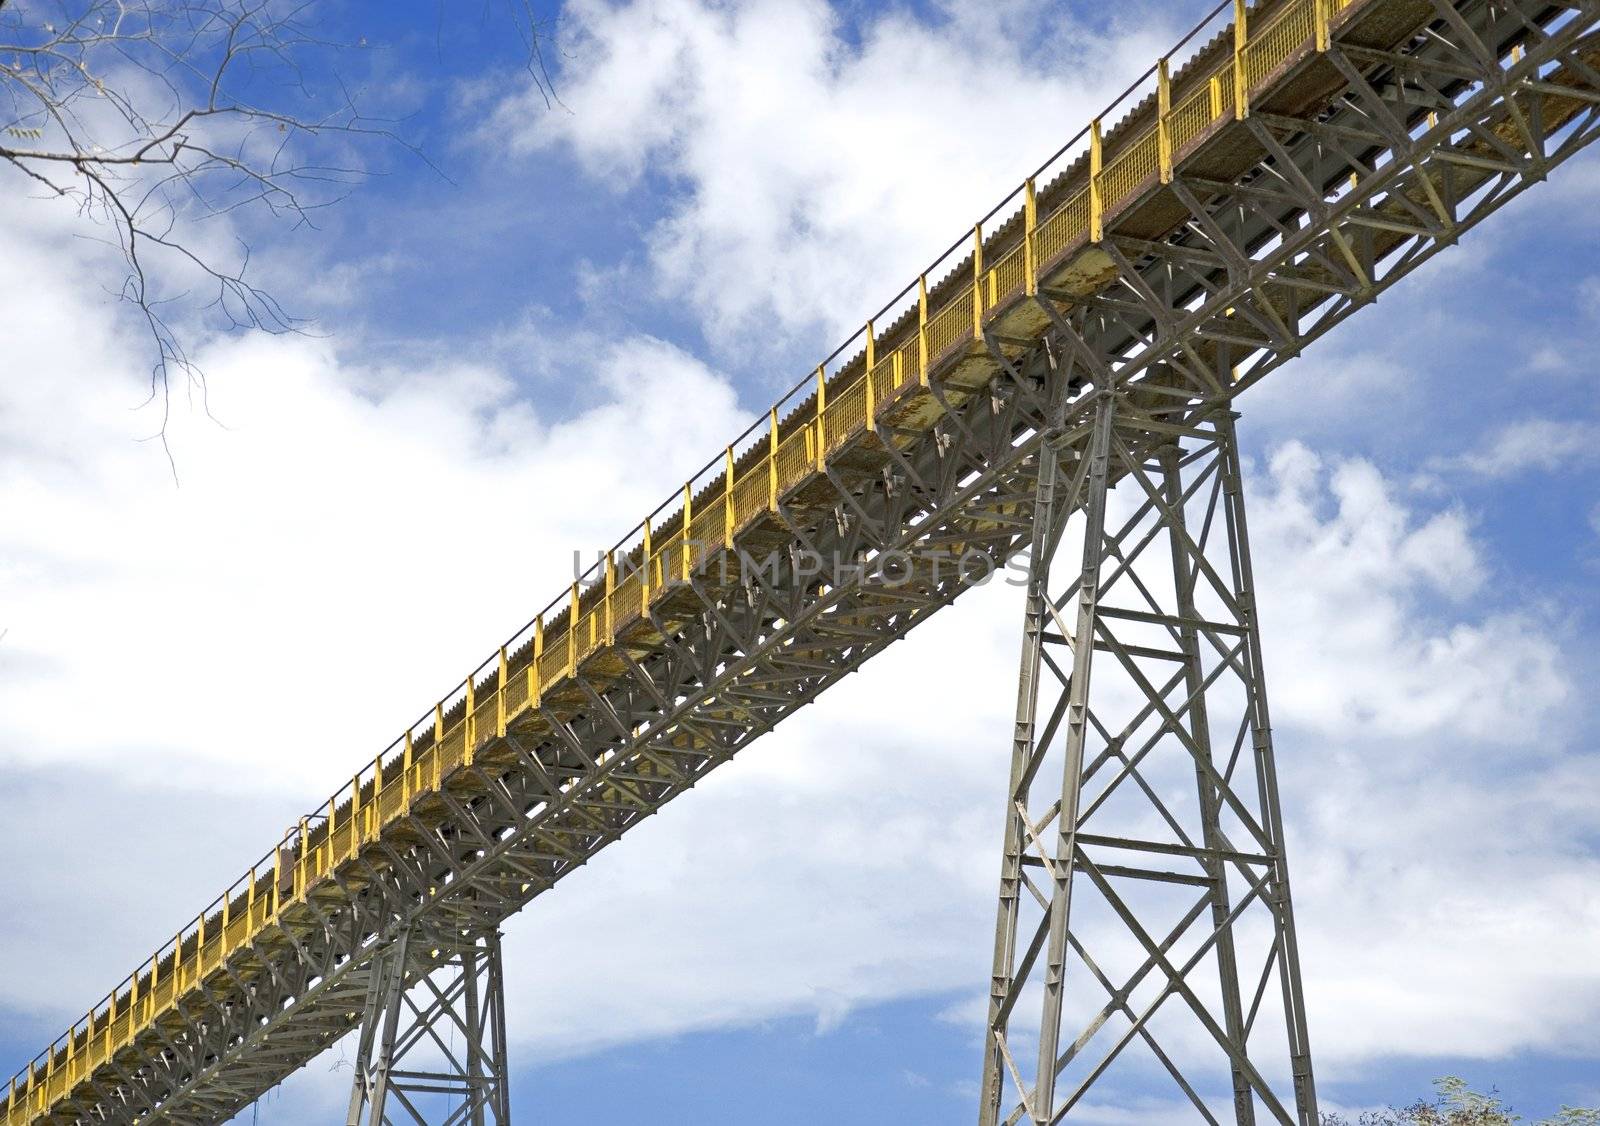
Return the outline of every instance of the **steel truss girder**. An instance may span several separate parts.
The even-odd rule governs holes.
[[[945,384],[937,371],[927,391],[946,412],[932,431],[884,426],[861,458],[853,447],[817,488],[787,500],[767,542],[867,562],[926,547],[948,553],[943,569],[922,554],[903,583],[866,569],[828,586],[790,560],[769,571],[702,576],[656,624],[659,639],[623,650],[621,675],[579,670],[576,707],[547,708],[540,724],[484,745],[428,808],[414,807],[402,833],[387,834],[246,948],[198,996],[190,995],[48,1116],[48,1123],[135,1122],[216,1123],[236,1112],[358,1023],[376,953],[417,920],[443,930],[480,930],[502,920],[965,589],[950,562],[967,549],[996,565],[1030,544],[1037,474],[1030,461],[1053,414],[1097,381],[1135,392],[1154,429],[1175,426],[1157,408],[1231,399],[1596,137],[1596,2],[1549,5],[1526,0],[1439,2],[1435,27],[1389,57],[1336,41],[1333,47],[1365,80],[1321,114],[1297,119],[1256,111],[1239,126],[1259,141],[1259,163],[1227,184],[1181,174],[1167,191],[1189,214],[1168,237],[1131,238],[1111,216],[1102,249],[1116,269],[1098,295],[1040,292],[1052,329],[1021,351],[1014,338],[988,340],[996,378],[990,390]],[[432,968],[412,943],[408,979]]]
[[[416,982],[407,982],[407,947],[415,942],[432,943],[438,940],[419,927],[405,931],[373,957],[346,1126],[393,1126],[402,1122],[422,1126],[510,1126],[510,1087],[505,1027],[504,981],[499,933],[491,929],[476,935],[447,936],[437,968]]]
[[[1263,678],[1233,418],[1225,407],[1140,409],[1127,391],[1102,390],[1078,406],[1040,452],[986,1039],[980,1124],[1059,1123],[1133,1043],[1140,1043],[1206,1123],[1219,1121],[1194,1081],[1195,1072],[1231,1077],[1232,1118],[1242,1126],[1266,1120],[1308,1126],[1318,1122]],[[1185,1061],[1155,1024],[1186,1005],[1211,1057]],[[1068,980],[1086,974],[1109,999],[1074,1022],[1065,1019]],[[1069,516],[1083,513],[1079,567],[1053,569]],[[1098,896],[1100,926],[1074,924],[1074,896]],[[1276,1050],[1287,1064],[1283,1076],[1264,1076],[1260,1059]],[[1264,994],[1275,978],[1281,996],[1269,1019],[1262,1020]],[[1108,507],[1118,480],[1130,512]],[[1016,1023],[1037,990],[1038,1019]],[[1277,1030],[1277,1048],[1263,1048],[1269,1022]],[[1140,884],[1175,889],[1159,895],[1135,890]],[[1090,673],[1120,681],[1108,693]],[[1184,772],[1191,792],[1181,800]]]
[[[1117,341],[1096,363],[1122,381],[1176,397],[1231,397],[1286,361],[1594,140],[1600,129],[1600,43],[1594,32],[1600,6],[1591,0],[1563,5],[1561,20],[1538,19],[1553,7],[1524,0],[1478,7],[1435,0],[1442,19],[1403,50],[1379,51],[1334,41],[1325,56],[1345,77],[1347,89],[1327,111],[1298,118],[1255,109],[1243,123],[1261,155],[1254,166],[1227,182],[1179,173],[1169,189],[1188,214],[1172,237],[1159,240],[1119,237],[1113,226],[1104,249],[1116,268],[1113,282],[1089,300],[1056,294],[1102,337]]]

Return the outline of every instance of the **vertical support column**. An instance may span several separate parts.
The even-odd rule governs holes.
[[[1037,478],[979,1111],[980,1125],[1060,1123],[1097,1086],[1131,1080],[1147,1087],[1150,1064],[1167,1074],[1201,1121],[1316,1126],[1318,1121],[1253,598],[1232,416],[1215,406],[1165,408],[1158,418],[1103,388],[1074,406],[1059,433],[1043,441]],[[1082,545],[1076,568],[1054,575],[1055,552],[1081,511]]]
[[[1019,919],[1024,889],[1037,901],[1044,898],[1023,869],[1036,859],[1046,864],[1041,826],[1029,814],[1031,791],[1068,702],[1061,694],[1046,716],[1044,738],[1038,728],[1041,673],[1046,666],[1046,638],[1068,648],[1075,681],[1086,700],[1096,601],[1092,593],[1080,603],[1078,630],[1069,638],[1048,587],[1061,516],[1082,504],[1087,515],[1081,579],[1089,592],[1098,586],[1105,501],[1108,489],[1109,440],[1116,403],[1111,393],[1099,395],[1088,448],[1042,443],[1035,501],[1006,821],[979,1121],[982,1126],[1001,1123],[1008,1076],[1019,1091],[1028,1122],[1049,1121],[1043,1110],[1052,1104],[1071,885],[1071,868],[1052,868],[1052,892],[1040,923],[1019,962]],[[1038,1040],[1038,1058],[1044,1060],[1031,1091],[1013,1052],[1008,1029],[1023,983],[1030,977],[1046,933],[1050,943],[1043,980],[1046,993]],[[1079,708],[1077,729],[1067,734],[1068,767],[1062,771],[1062,806],[1076,809],[1081,768],[1071,763],[1074,753],[1081,759],[1084,709]],[[1061,463],[1070,456],[1078,470],[1062,497]],[[1056,688],[1070,688],[1062,679],[1061,663],[1051,657],[1048,666]],[[1062,825],[1076,824],[1075,814],[1062,818]]]
[[[1181,451],[1175,442],[1162,447],[1159,453],[1167,518],[1171,524],[1169,540],[1177,617],[1177,640],[1184,670],[1188,733],[1196,760],[1195,775],[1204,846],[1209,853],[1200,860],[1207,881],[1216,946],[1226,1033],[1234,1043],[1244,1043],[1245,1034],[1233,935],[1229,925],[1230,899],[1225,867],[1220,857],[1228,847],[1220,828],[1220,794],[1212,779],[1216,774],[1206,697],[1204,658],[1196,625],[1200,619],[1195,597],[1197,574],[1188,550],[1193,546],[1186,527]],[[1231,1067],[1235,1113],[1239,1126],[1254,1126],[1255,1115],[1247,1079],[1236,1065]]]
[[[423,1126],[510,1126],[509,1077],[506,1050],[502,959],[498,933],[493,930],[476,935],[426,936],[418,932],[404,933],[374,955],[360,1032],[346,1126],[394,1126],[402,1122]]]
[[[1283,969],[1280,977],[1293,1077],[1302,1121],[1318,1126],[1317,1102],[1287,864],[1282,848],[1283,827],[1257,611],[1236,432],[1236,417],[1230,413],[1222,415],[1217,424],[1222,437],[1220,456],[1227,536],[1230,548],[1230,573],[1244,626],[1249,675],[1253,689],[1249,698],[1249,725],[1267,831],[1278,845],[1269,875],[1268,900],[1276,905],[1276,944]]]
[[[390,1066],[397,1035],[404,991],[404,969],[409,935],[403,932],[390,946],[374,956],[358,1042],[353,1081],[346,1126],[361,1126],[365,1122],[384,1124]]]

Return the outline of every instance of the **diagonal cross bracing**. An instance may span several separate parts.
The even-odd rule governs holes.
[[[965,589],[952,559],[1005,561],[1032,542],[1041,435],[1096,384],[1122,387],[1156,439],[1183,427],[1188,410],[1230,400],[1586,145],[1600,126],[1600,11],[1592,0],[1284,0],[1251,10],[1247,35],[1218,37],[1098,144],[993,231],[907,314],[822,378],[816,395],[726,456],[679,510],[643,528],[595,579],[472,678],[317,816],[301,823],[259,867],[0,1092],[0,1122],[222,1121],[359,1022],[375,956],[406,926],[477,934],[499,921]],[[1248,840],[1213,849],[1200,840],[1204,864],[1249,867],[1262,848]],[[811,559],[895,564],[897,573],[818,574]],[[1110,982],[1116,1013],[1135,1003],[1091,948],[1083,972]],[[1164,934],[1148,933],[1150,974],[1170,977]],[[406,953],[406,982],[434,968],[421,943]],[[1099,766],[1139,791],[1139,761]],[[1084,875],[1113,882],[1118,865],[1099,857]],[[1048,838],[1053,827],[1035,820],[1026,839]],[[1248,1011],[1222,1016],[1224,1040]]]
[[[1226,405],[1140,407],[1112,383],[1095,391],[1041,447],[986,1043],[980,1123],[1057,1123],[1134,1047],[1146,1050],[1205,1122],[1218,1121],[1194,1072],[1218,1067],[1232,1079],[1232,1121],[1317,1126],[1317,1113],[1282,837],[1233,419]],[[1106,994],[1104,1006],[1065,1006],[1071,980],[1086,971]],[[1065,520],[1082,512],[1081,545],[1064,548]]]

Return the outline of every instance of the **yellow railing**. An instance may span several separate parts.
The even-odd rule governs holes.
[[[818,470],[827,454],[874,427],[879,410],[910,387],[927,382],[929,366],[974,335],[975,326],[1012,298],[1033,291],[1038,276],[1095,231],[1153,177],[1168,178],[1174,160],[1211,125],[1232,114],[1240,94],[1305,49],[1327,45],[1327,20],[1360,0],[1288,0],[1271,8],[1258,29],[1249,26],[1242,0],[1232,0],[1235,18],[1250,33],[1237,35],[1232,53],[1210,69],[1186,78],[1181,98],[1171,106],[1167,59],[1149,73],[1158,79],[1156,119],[1121,142],[1101,167],[1091,167],[1092,187],[1069,188],[1047,215],[1034,222],[1034,182],[1068,153],[1071,143],[990,215],[1027,198],[1023,233],[987,270],[968,268],[967,281],[942,285],[930,304],[927,277],[968,244],[959,243],[905,292],[902,329],[887,342],[867,333],[866,361],[828,375],[819,367],[814,401],[797,403],[785,423],[779,410],[812,385],[802,384],[681,493],[681,510],[660,521],[663,505],[608,556],[469,677],[318,811],[298,824],[266,857],[9,1084],[4,1126],[45,1110],[209,974],[409,809],[415,796],[431,790],[522,712],[543,706],[552,690],[705,560],[729,546],[736,531],[775,509],[778,501]],[[985,247],[979,226],[970,261],[982,264]],[[1179,46],[1186,44],[1230,6],[1225,2]],[[859,332],[829,363],[862,338]]]
[[[1099,194],[1102,199],[1119,201],[1130,196],[1140,183],[1157,174],[1160,169],[1157,134],[1153,131],[1143,135],[1121,152],[1098,175]]]

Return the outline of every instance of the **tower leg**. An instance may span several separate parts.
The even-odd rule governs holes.
[[[509,1126],[509,1072],[507,1068],[502,961],[497,931],[455,939],[447,949],[432,946],[439,940],[405,933],[375,955],[359,1039],[347,1126]],[[420,963],[433,967],[407,985],[407,966]],[[425,959],[417,957],[423,944],[431,947]]]
[[[1040,447],[979,1113],[980,1125],[1061,1122],[1094,1086],[1102,1099],[1126,1079],[1143,1092],[1150,1072],[1165,1075],[1206,1123],[1317,1125],[1317,1117],[1254,601],[1233,417],[1215,406],[1149,414],[1119,392],[1101,391]],[[1075,526],[1082,529],[1075,570],[1060,575],[1052,564]]]

